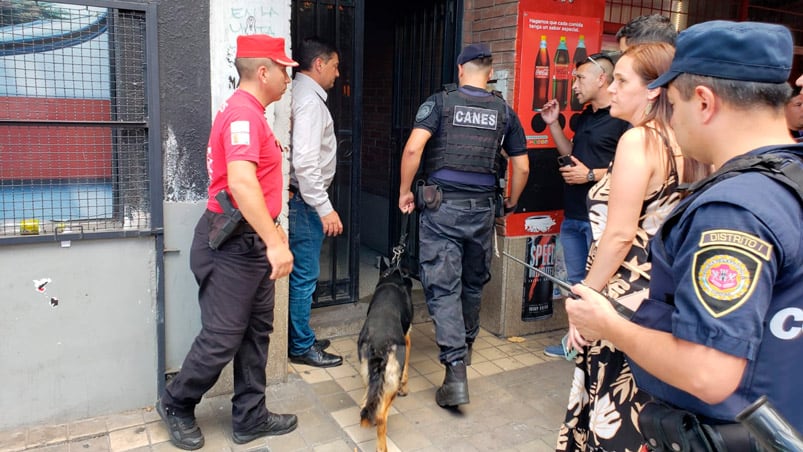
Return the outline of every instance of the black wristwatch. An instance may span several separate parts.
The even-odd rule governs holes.
[[[595,176],[593,170],[594,169],[589,169],[588,175],[587,176],[587,180],[590,182],[595,182]]]

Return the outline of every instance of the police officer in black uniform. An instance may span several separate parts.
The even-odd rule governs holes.
[[[650,89],[665,89],[673,107],[672,126],[683,154],[717,169],[710,177],[693,185],[652,240],[650,297],[642,302],[631,321],[618,317],[605,299],[579,284],[573,289],[583,300],[566,300],[570,320],[587,339],[607,338],[628,355],[637,385],[658,400],[646,404],[638,419],[649,450],[714,450],[757,450],[755,443],[734,420],[737,414],[763,394],[796,429],[803,430],[803,392],[798,388],[803,365],[803,212],[803,145],[794,143],[786,127],[783,108],[791,90],[788,84],[793,49],[791,33],[783,26],[763,23],[714,21],[692,26],[679,34],[675,57],[669,71],[650,84]]]
[[[465,365],[470,364],[470,349],[479,329],[479,314],[482,288],[490,280],[490,264],[495,213],[497,208],[506,214],[515,210],[521,192],[526,184],[529,168],[525,137],[519,120],[498,92],[487,92],[487,84],[492,76],[492,54],[486,44],[473,44],[465,47],[457,59],[459,86],[448,85],[441,91],[429,97],[418,109],[413,129],[403,151],[399,204],[401,212],[410,213],[418,205],[420,209],[419,249],[420,273],[429,312],[436,326],[436,341],[440,348],[439,358],[446,368],[444,382],[435,395],[438,406],[449,407],[469,403]],[[496,196],[497,178],[501,166],[506,164],[501,152],[503,148],[512,163],[509,195],[500,206]],[[418,203],[411,189],[423,155],[426,184],[418,188]]]

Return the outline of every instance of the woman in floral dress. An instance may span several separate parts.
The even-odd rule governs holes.
[[[632,46],[619,58],[614,71],[614,81],[608,89],[612,96],[611,115],[628,121],[634,126],[621,137],[613,160],[606,175],[590,190],[588,197],[589,213],[594,239],[589,256],[588,271],[583,283],[618,300],[634,309],[644,296],[649,284],[650,265],[647,259],[647,244],[665,218],[681,198],[676,189],[683,174],[683,181],[695,180],[707,173],[702,165],[681,155],[669,124],[671,109],[663,88],[651,90],[646,86],[669,68],[674,52],[674,47],[661,42]],[[560,429],[556,451],[637,451],[642,443],[637,420],[641,408],[650,396],[636,388],[632,374],[623,354],[606,341],[586,342],[570,324],[568,344],[579,350],[565,422]]]

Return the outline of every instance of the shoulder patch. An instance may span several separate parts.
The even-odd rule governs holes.
[[[250,121],[233,121],[230,125],[230,129],[231,145],[250,145]]]
[[[429,117],[432,112],[435,105],[435,101],[425,101],[419,108],[416,114],[415,121],[419,122]]]
[[[694,289],[700,303],[713,317],[718,318],[726,315],[740,308],[753,292],[763,264],[754,253],[735,246],[710,246],[697,251],[694,256],[692,271]]]
[[[703,232],[700,239],[699,246],[702,247],[722,245],[735,247],[754,254],[766,261],[770,260],[772,249],[772,245],[767,242],[749,234],[740,231],[725,229],[717,229]]]

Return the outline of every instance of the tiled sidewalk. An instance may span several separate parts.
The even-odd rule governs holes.
[[[543,347],[560,340],[561,331],[529,336],[519,343],[501,339],[483,331],[475,343],[472,364],[468,369],[471,403],[456,410],[443,410],[435,404],[434,394],[443,377],[443,367],[438,363],[433,324],[428,322],[414,325],[412,335],[412,353],[408,396],[395,398],[388,422],[388,446],[391,451],[554,451],[557,430],[564,414],[573,366],[566,361],[543,356]],[[245,445],[235,445],[231,439],[229,395],[205,399],[195,412],[206,439],[205,451],[296,451],[335,452],[374,451],[376,430],[359,427],[359,406],[364,392],[356,351],[356,335],[335,339],[331,345],[335,352],[344,355],[344,365],[335,368],[319,369],[301,365],[291,365],[288,383],[269,386],[267,394],[268,409],[278,412],[295,413],[299,416],[299,428],[288,435],[259,439]],[[37,426],[21,430],[0,432],[0,451],[74,452],[111,451],[174,451],[162,422],[151,406],[140,410],[59,425]]]

